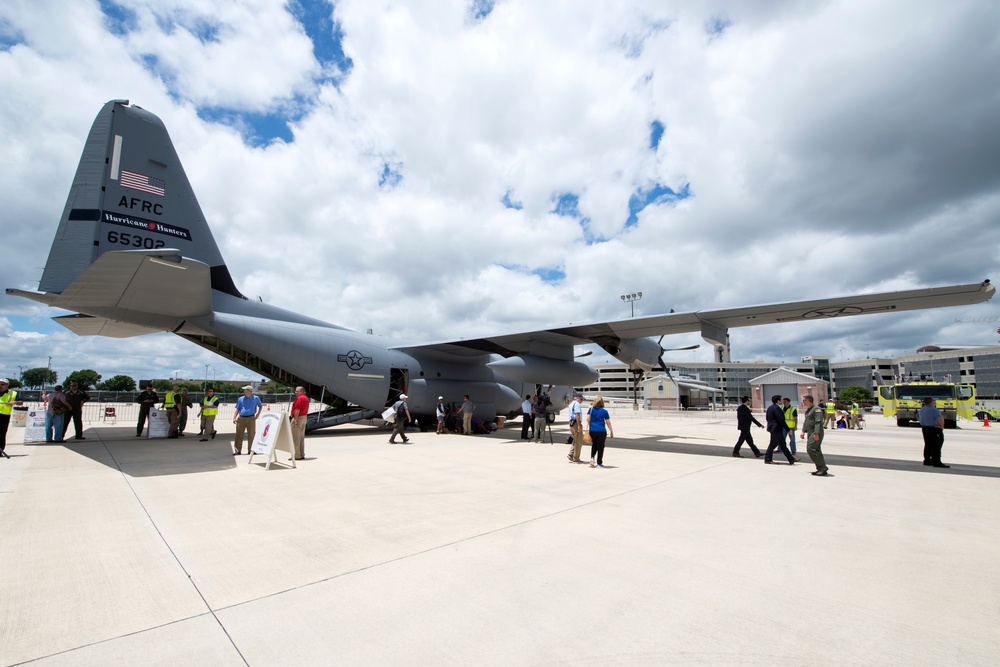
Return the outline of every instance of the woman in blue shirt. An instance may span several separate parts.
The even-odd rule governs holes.
[[[613,437],[613,429],[608,411],[604,407],[603,397],[597,396],[594,400],[591,408],[588,412],[588,431],[592,441],[590,467],[603,467],[603,457],[606,437]]]

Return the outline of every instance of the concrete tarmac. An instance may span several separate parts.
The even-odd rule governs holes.
[[[613,412],[616,437],[608,442],[604,470],[567,462],[566,425],[557,425],[552,445],[521,441],[518,421],[487,437],[411,433],[411,445],[388,445],[388,430],[365,425],[340,427],[306,437],[306,459],[295,470],[231,455],[232,423],[220,419],[217,439],[139,440],[129,422],[86,428],[87,441],[22,446],[23,428],[9,430],[8,460],[0,460],[0,665],[652,665],[995,665],[1000,651],[1000,536],[995,510],[1000,497],[1000,428],[969,422],[945,434],[945,470],[921,466],[921,431],[870,415],[866,430],[828,432],[823,448],[833,477],[815,478],[803,445],[800,464],[765,465],[744,446],[742,460],[730,455],[737,435],[734,413],[659,416]],[[754,429],[758,444],[766,444],[766,431]]]

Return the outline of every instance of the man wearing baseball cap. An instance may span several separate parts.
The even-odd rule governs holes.
[[[256,420],[263,408],[260,398],[253,393],[253,388],[250,384],[243,387],[244,395],[237,399],[233,422],[236,426],[234,442],[234,456],[242,454],[242,443],[244,431],[247,435],[247,451],[249,455],[253,444],[256,428]]]
[[[405,394],[400,394],[399,399],[394,403],[395,417],[393,432],[389,440],[389,444],[395,444],[395,438],[398,433],[401,437],[404,444],[410,442],[405,433],[405,428],[407,424],[411,419],[406,402],[409,397]]]

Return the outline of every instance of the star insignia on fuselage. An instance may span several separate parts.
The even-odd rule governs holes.
[[[373,358],[364,356],[357,350],[352,350],[345,354],[341,354],[337,355],[337,361],[346,363],[351,370],[360,370],[367,364],[373,363]]]

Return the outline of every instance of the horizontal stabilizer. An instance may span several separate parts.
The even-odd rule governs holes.
[[[77,311],[112,308],[131,313],[148,313],[175,318],[205,316],[211,313],[211,280],[209,267],[201,262],[181,257],[177,250],[160,250],[154,251],[136,250],[106,252],[85,270],[51,305]]]
[[[29,299],[48,306],[53,306],[59,297],[58,294],[38,292],[13,288],[6,288],[5,293],[12,296],[18,296]]]
[[[158,332],[159,330],[128,323],[80,314],[54,317],[53,320],[80,336],[100,336],[116,338],[126,338]]]

